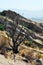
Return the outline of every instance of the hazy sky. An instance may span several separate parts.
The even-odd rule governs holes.
[[[35,10],[37,11],[38,10],[43,10],[43,0],[0,0],[0,9],[14,9],[14,8],[18,9],[22,10],[20,9],[33,11]]]

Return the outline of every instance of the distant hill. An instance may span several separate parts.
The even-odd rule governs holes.
[[[14,11],[25,17],[29,19],[31,19],[37,22],[42,22],[43,20],[43,10],[39,11],[33,11],[23,10],[15,9],[11,9]]]
[[[38,17],[40,18],[31,18],[31,20],[41,23],[43,22],[43,17]]]
[[[14,11],[22,15],[27,18],[39,18],[37,19],[43,18],[43,10],[35,11],[25,10],[15,9],[11,9]]]
[[[26,10],[22,10],[14,8],[15,9],[9,9],[13,11],[14,11],[23,16],[29,19],[32,18],[34,20],[43,20],[43,10],[38,11],[34,11]],[[0,11],[6,10],[1,8],[0,7]]]

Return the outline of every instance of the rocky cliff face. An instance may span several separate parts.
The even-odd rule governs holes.
[[[0,65],[17,65],[17,63],[21,63],[21,65],[27,65],[27,63],[30,65],[34,64],[33,65],[37,65],[38,62],[36,61],[37,58],[38,60],[43,59],[43,24],[40,23],[38,23],[28,19],[25,18],[14,12],[13,12],[9,10],[8,11],[4,11],[2,12],[3,14],[0,15],[0,24],[3,24],[5,27],[3,31],[3,33],[5,31],[8,36],[9,37],[13,40],[14,39],[14,43],[17,43],[19,47],[18,47],[18,50],[19,52],[17,54],[13,53],[16,59],[19,59],[20,61],[15,61],[16,64],[13,64],[15,62],[11,60],[11,61],[7,62],[9,60],[7,59],[7,61],[6,61],[7,63],[6,64],[3,63],[3,64],[0,64]],[[11,62],[12,61],[12,63],[11,64],[9,64],[9,62]],[[0,61],[0,62],[4,62],[5,60],[4,61],[2,60],[2,61]],[[43,61],[43,60],[41,60],[41,62],[39,62],[40,63],[42,62],[43,63],[42,61]],[[15,45],[12,43],[12,46]],[[2,44],[3,40],[1,41]],[[3,58],[3,56],[1,56],[2,58],[1,59]],[[0,31],[1,31],[1,28],[0,28]],[[4,42],[5,42],[5,39],[4,39]],[[9,54],[8,52],[7,54]],[[4,59],[6,59],[5,57]],[[32,62],[30,63],[30,61]],[[23,62],[23,64],[21,62]],[[1,37],[1,34],[0,34]],[[24,59],[24,58],[26,58]],[[27,62],[27,61],[29,61]],[[16,63],[16,62],[18,62]],[[4,36],[5,36],[5,35]],[[1,39],[1,38],[0,38]],[[12,42],[13,42],[13,41]],[[13,50],[12,50],[13,51]],[[33,53],[32,52],[33,52]],[[14,60],[14,59],[13,59]],[[21,60],[22,59],[22,60]],[[35,61],[34,61],[35,60]],[[8,63],[8,64],[7,64]]]
[[[18,14],[15,12],[9,10],[7,11],[3,11],[3,13],[4,13],[6,17],[13,19],[11,20],[15,20],[15,19],[17,15],[19,16],[19,24],[24,24],[22,23],[27,24],[27,27],[31,29],[32,28],[37,32],[42,33],[43,35],[43,25],[42,27],[43,24],[34,22],[34,21],[27,19],[23,17]]]

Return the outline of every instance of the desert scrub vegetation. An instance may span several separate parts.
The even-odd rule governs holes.
[[[3,12],[0,12],[0,15],[5,16],[4,10]]]
[[[4,30],[5,29],[5,25],[1,24],[0,25],[0,30]]]
[[[31,41],[25,41],[25,45],[30,46],[34,45],[33,44],[33,42]]]

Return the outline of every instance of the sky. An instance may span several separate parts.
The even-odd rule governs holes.
[[[6,10],[10,10],[14,11],[23,16],[27,18],[40,18],[40,16],[43,20],[43,0],[0,0],[0,11]]]
[[[34,11],[43,10],[43,0],[0,0],[0,9],[16,9],[14,8],[22,10]]]

